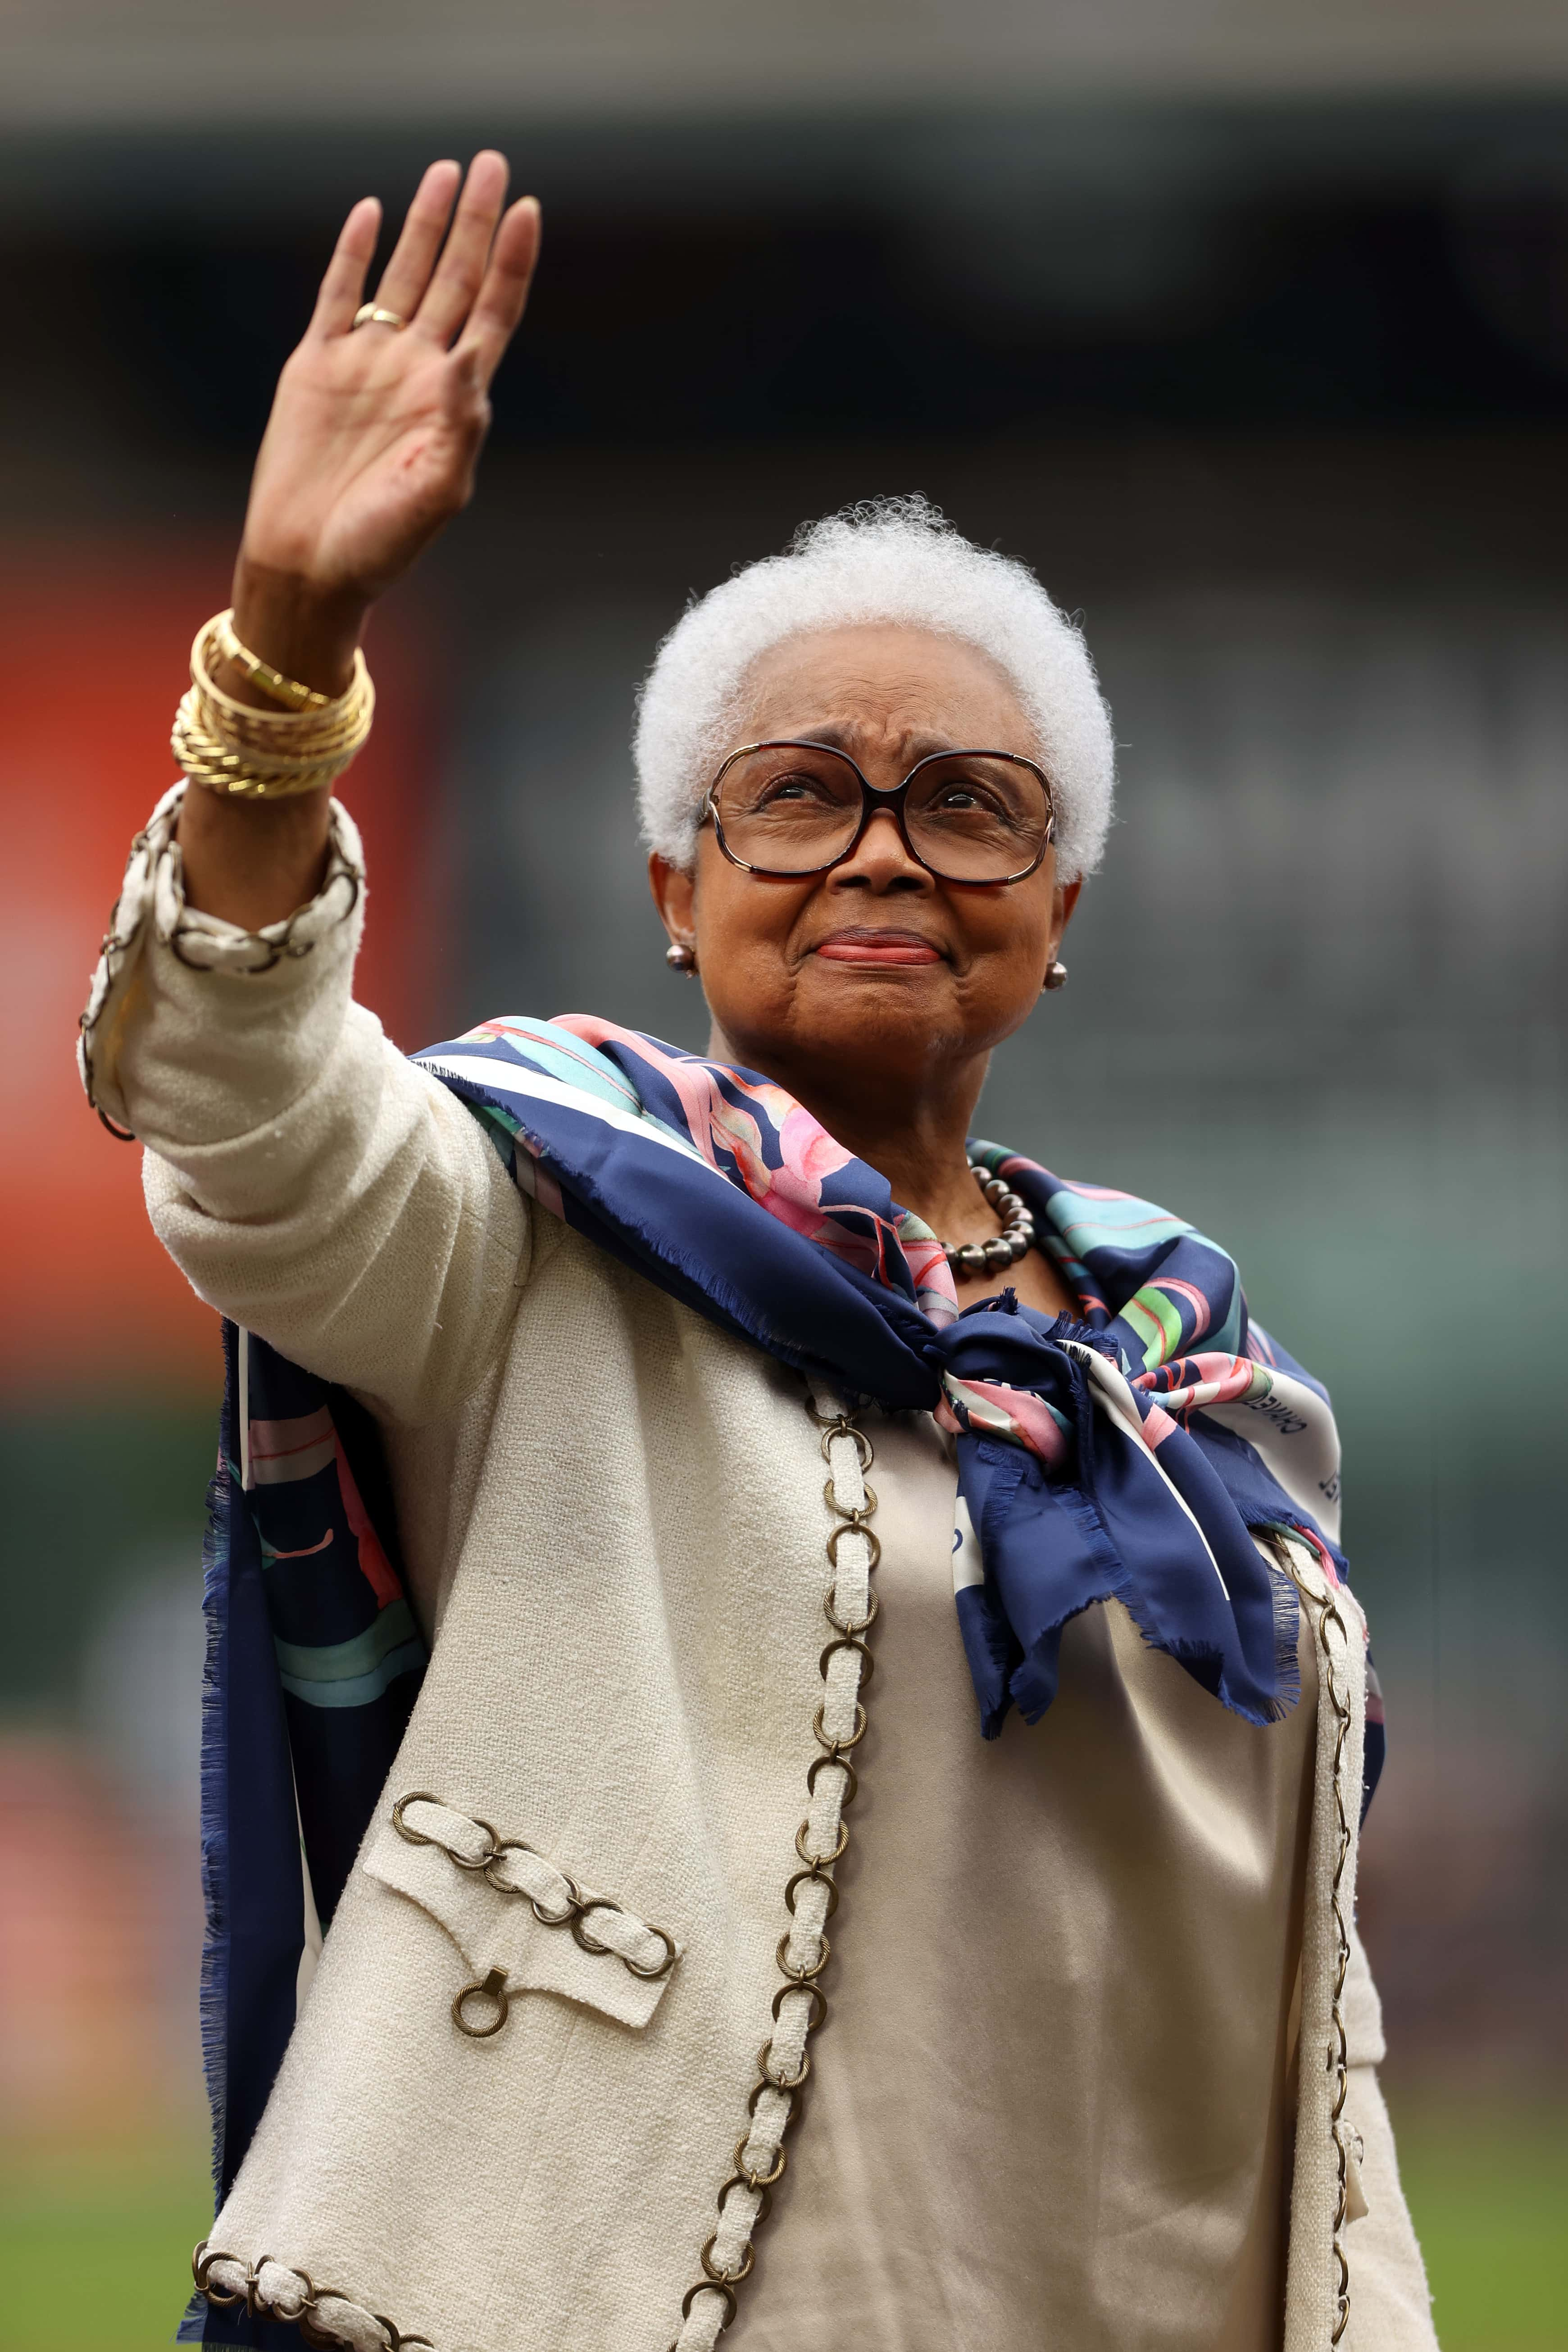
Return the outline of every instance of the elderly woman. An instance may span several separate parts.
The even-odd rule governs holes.
[[[636,748],[653,887],[674,964],[700,979],[714,1020],[706,1058],[588,1016],[497,1019],[411,1062],[350,997],[363,896],[359,835],[329,789],[369,730],[372,695],[357,641],[369,605],[469,494],[493,371],[522,313],[539,227],[494,154],[427,173],[373,302],[362,301],[377,209],[353,210],[260,449],[231,610],[200,633],[174,740],[184,774],[138,842],[84,1026],[83,1075],[104,1117],[142,1138],[152,1219],[187,1278],[230,1319],[231,1388],[209,1553],[208,2038],[218,2122],[219,2203],[187,2335],[442,2352],[692,2352],[730,2327],[750,2352],[956,2352],[1047,2344],[1082,2352],[1402,2352],[1434,2341],[1377,2079],[1378,2008],[1352,1922],[1357,1828],[1380,1731],[1338,1538],[1337,1445],[1324,1392],[1251,1321],[1230,1259],[1176,1217],[970,1138],[990,1055],[1064,979],[1062,939],[1109,823],[1112,737],[1083,642],[1031,576],[908,500],[834,518],[695,604],[662,646],[643,692]]]

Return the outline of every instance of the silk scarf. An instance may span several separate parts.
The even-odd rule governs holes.
[[[928,1408],[955,1438],[960,1485],[954,1593],[984,1736],[994,1738],[1012,1706],[1034,1723],[1052,1703],[1063,1626],[1088,1605],[1115,1597],[1151,1644],[1172,1656],[1226,1707],[1258,1725],[1279,1717],[1298,1697],[1296,1589],[1259,1554],[1254,1535],[1289,1530],[1305,1539],[1333,1582],[1340,1579],[1338,1438],[1326,1391],[1251,1322],[1234,1261],[1190,1225],[1142,1200],[1065,1180],[1000,1147],[973,1140],[969,1151],[1023,1195],[1077,1309],[1050,1319],[1006,1297],[961,1311],[943,1246],[920,1220],[894,1204],[886,1178],[853,1156],[779,1085],[593,1017],[494,1020],[416,1058],[484,1120],[521,1190],[650,1280],[777,1359],[889,1409]]]

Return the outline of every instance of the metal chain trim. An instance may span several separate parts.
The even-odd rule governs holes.
[[[1352,1724],[1352,1709],[1338,1675],[1330,1629],[1336,1630],[1348,1653],[1352,1637],[1331,1591],[1313,1592],[1296,1564],[1288,1542],[1279,1541],[1275,1551],[1307,1606],[1320,1655],[1321,1681],[1321,1704],[1325,1698],[1336,1723],[1331,1769],[1337,1845],[1331,1891],[1331,1908],[1337,1945],[1331,2005],[1331,2034],[1324,2066],[1336,2079],[1330,2120],[1337,2163],[1337,2197],[1331,2243],[1335,2274],[1336,2320],[1329,2342],[1337,2347],[1345,2334],[1350,2315],[1350,2273],[1343,2236],[1348,2219],[1350,2152],[1354,2135],[1344,2117],[1349,2084],[1348,2044],[1343,2011],[1343,1993],[1350,1957],[1349,1926],[1343,1907],[1344,1882],[1354,1837],[1344,1801],[1344,1752]]]
[[[195,2247],[191,2264],[197,2290],[213,2308],[225,2308],[243,2304],[251,2318],[268,2315],[298,2326],[304,2342],[321,2352],[338,2352],[345,2345],[359,2352],[367,2344],[378,2347],[378,2352],[404,2352],[404,2347],[417,2347],[424,2352],[435,2352],[429,2338],[400,2331],[394,2322],[331,2287],[316,2287],[307,2273],[263,2253],[253,2263],[213,2248],[205,2240]],[[219,2263],[242,2274],[242,2283],[230,2290],[213,2279],[213,2268]],[[352,2333],[334,2330],[321,2315],[322,2303],[335,2305]],[[263,2272],[278,2274],[263,2286]]]
[[[88,1102],[107,1131],[117,1140],[134,1142],[134,1133],[112,1121],[98,1102],[92,1048],[97,1023],[151,897],[152,856],[146,828],[133,835],[124,881],[110,909],[87,1005],[79,1017],[79,1068]],[[121,930],[122,909],[130,912],[129,925]]]
[[[567,1928],[581,1949],[592,1956],[616,1958],[632,1976],[649,1981],[662,1980],[675,1965],[679,1948],[667,1930],[643,1919],[613,1898],[583,1890],[565,1871],[522,1839],[502,1838],[489,1822],[465,1814],[427,1791],[416,1790],[401,1796],[392,1807],[391,1824],[405,1843],[438,1849],[461,1871],[480,1875],[496,1893],[527,1900],[536,1920],[546,1928]],[[489,2039],[506,2024],[510,2004],[504,1969],[491,1969],[483,1979],[464,1987],[451,2005],[454,2022],[471,2039]],[[409,1807],[426,1808],[455,1826],[455,1834],[420,1829],[408,1820]],[[470,2020],[469,2008],[477,2000],[491,2021],[478,2025]],[[454,1840],[468,1831],[481,1842],[473,1852]],[[637,1958],[635,1948],[640,1938],[646,1957]],[[584,1924],[593,1917],[597,1933]],[[648,1950],[650,1941],[663,1950]]]
[[[833,1873],[847,1848],[849,1830],[843,1817],[859,1785],[850,1752],[863,1738],[868,1718],[862,1695],[871,1680],[873,1662],[866,1639],[879,1611],[869,1580],[879,1559],[879,1541],[868,1525],[878,1502],[865,1477],[875,1458],[871,1442],[846,1410],[824,1414],[808,1396],[805,1408],[821,1433],[821,1452],[829,1472],[823,1496],[836,1520],[825,1547],[834,1573],[822,1604],[831,1634],[819,1657],[825,1692],[812,1722],[818,1748],[806,1771],[807,1810],[795,1838],[801,1865],[785,1884],[784,1901],[791,1923],[778,1939],[777,1962],[783,1979],[773,1999],[773,2032],[758,2053],[758,2078],[747,2100],[748,2125],[736,2144],[732,2170],[717,2191],[717,2224],[700,2253],[701,2274],[682,2298],[680,2330],[669,2352],[708,2352],[736,2315],[736,2290],[753,2269],[755,2231],[769,2212],[773,2190],[789,2161],[783,2137],[799,2114],[800,2095],[811,2071],[808,2038],[826,2020],[829,2005],[818,1981],[832,1949],[826,1927],[840,1901]]]
[[[286,960],[300,961],[311,954],[322,933],[310,921],[328,888],[340,878],[348,880],[348,898],[332,919],[334,925],[348,919],[358,901],[363,879],[355,870],[345,866],[330,876],[317,899],[293,912],[279,924],[246,935],[242,945],[258,950],[258,960],[242,965],[227,958],[220,960],[211,933],[198,925],[182,924],[171,932],[166,942],[177,960],[188,969],[204,973],[220,970],[245,978],[263,976]],[[205,952],[187,953],[186,942],[199,943]],[[300,936],[309,927],[312,936]]]
[[[180,783],[163,796],[147,826],[133,837],[121,890],[110,911],[87,1004],[79,1020],[78,1065],[88,1101],[110,1133],[124,1142],[137,1139],[108,1117],[98,1099],[95,1050],[99,1024],[144,926],[153,921],[156,935],[188,969],[252,977],[270,971],[286,959],[298,961],[311,953],[320,938],[353,915],[363,887],[363,873],[342,831],[346,813],[332,803],[328,871],[317,898],[266,930],[230,939],[181,919],[184,907],[174,852],[174,830],[185,786]],[[338,884],[347,884],[347,900],[338,906]],[[186,952],[186,941],[200,943],[203,952]]]

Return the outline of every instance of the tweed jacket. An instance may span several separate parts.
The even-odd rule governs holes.
[[[84,1067],[95,1103],[140,1137],[154,1227],[200,1297],[304,1366],[358,1392],[384,1428],[415,1601],[435,1646],[404,1746],[313,1972],[301,1969],[299,2023],[255,2142],[214,2228],[208,2284],[289,2318],[310,2294],[312,2329],[374,2352],[417,2335],[440,2352],[658,2352],[714,2342],[727,2298],[692,2290],[757,2074],[819,1705],[826,1511],[820,1437],[801,1381],[524,1202],[471,1116],[392,1046],[349,991],[364,894],[357,835],[341,809],[322,894],[287,923],[250,936],[185,907],[173,835],[174,793],[139,841],[88,1012]],[[1304,1557],[1295,1565],[1318,1644],[1320,1695],[1300,1994],[1300,2059],[1284,2344],[1314,2352],[1338,2338],[1348,2266],[1352,2347],[1414,2352],[1435,2340],[1373,2067],[1383,2053],[1376,2000],[1352,1925],[1364,1702],[1364,1630],[1354,1603]],[[605,1897],[606,1956],[489,1883],[395,1832],[390,1809],[413,1791],[449,1845],[488,1822]],[[468,2039],[452,2032],[453,1984],[499,1967],[515,1992],[505,2035]]]

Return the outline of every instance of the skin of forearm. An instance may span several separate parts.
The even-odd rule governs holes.
[[[325,790],[273,803],[226,799],[194,783],[187,790],[178,825],[186,901],[193,907],[252,931],[284,919],[313,897],[323,880],[328,853],[330,793]],[[342,592],[324,592],[306,580],[260,566],[241,554],[234,582],[235,631],[241,643],[272,667],[320,692],[337,694],[346,690],[366,607],[362,598]],[[226,664],[214,682],[237,699],[264,709],[277,709],[234,665]]]

